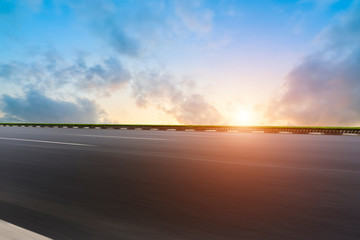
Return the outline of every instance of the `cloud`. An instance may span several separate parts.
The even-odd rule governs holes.
[[[17,63],[8,63],[4,64],[1,64],[0,67],[0,78],[4,79],[8,79],[9,77],[14,76],[17,71],[16,71],[19,66]]]
[[[172,47],[175,41],[190,41],[187,37],[193,33],[208,33],[212,28],[214,12],[207,7],[199,1],[179,1],[175,3],[168,1],[147,1],[135,0],[127,1],[97,0],[54,0],[49,6],[41,0],[22,0],[14,6],[8,6],[7,12],[15,11],[20,23],[27,20],[37,21],[37,11],[48,13],[46,18],[55,14],[57,21],[59,17],[64,20],[62,27],[68,28],[69,37],[78,35],[70,32],[80,30],[84,39],[92,34],[96,38],[83,42],[80,36],[74,43],[85,42],[83,46],[76,46],[81,50],[91,51],[92,55],[80,54],[75,58],[71,55],[72,49],[66,49],[68,44],[57,44],[59,51],[65,51],[63,56],[54,51],[35,53],[28,58],[21,56],[19,61],[8,60],[0,63],[0,82],[3,86],[0,93],[8,93],[21,92],[24,87],[30,85],[52,97],[77,95],[89,97],[109,95],[131,81],[132,87],[138,106],[152,105],[173,116],[181,123],[221,123],[221,117],[217,110],[210,104],[204,96],[187,90],[184,83],[174,84],[174,77],[164,80],[162,75],[146,72],[143,79],[134,79],[133,75],[149,66],[156,65],[158,60],[156,49],[165,47]],[[36,27],[40,33],[49,29],[45,23]],[[8,97],[13,98],[8,95],[3,95],[4,101]],[[155,83],[158,89],[149,86]],[[226,38],[219,44],[226,44]],[[25,35],[32,31],[24,31]],[[8,117],[17,115],[6,114]],[[49,18],[50,25],[53,18]]]
[[[360,16],[360,4],[356,3],[352,7],[349,12],[342,16],[338,21],[327,28],[319,35],[318,40],[324,46],[321,50],[309,55],[296,67],[288,74],[286,81],[283,87],[280,91],[270,102],[266,115],[270,121],[275,123],[305,125],[355,125],[360,123]]]
[[[118,20],[114,17],[110,15],[103,18],[104,19],[98,18],[93,21],[91,26],[99,36],[103,39],[119,54],[128,56],[135,57],[139,56],[140,52],[140,41],[129,34],[124,27],[119,23],[123,22]]]
[[[107,47],[111,47],[118,55],[134,58],[138,58],[143,56],[154,48],[154,45],[163,45],[169,42],[173,41],[174,37],[185,36],[184,32],[203,34],[211,31],[213,23],[214,11],[203,4],[203,1],[182,0],[173,2],[171,1],[143,1],[139,0],[125,1],[120,2],[107,0],[80,0],[78,1],[67,1],[67,4],[76,12],[77,18],[82,20],[103,43]]]
[[[195,93],[190,89],[193,88],[193,83],[188,81],[177,82],[175,78],[169,74],[157,72],[148,72],[139,76],[132,82],[132,89],[138,106],[141,107],[155,106],[159,109],[172,116],[180,123],[185,124],[219,124],[223,123],[223,119],[221,115],[214,106],[207,101],[204,96]]]
[[[23,97],[15,97],[7,95],[2,95],[0,99],[0,107],[3,117],[0,118],[0,121],[5,122],[19,122],[54,123],[95,123],[100,120],[100,116],[104,114],[96,105],[93,101],[85,99],[77,99],[76,102],[72,102],[61,100],[56,100],[46,96],[34,89],[28,89]]]
[[[53,51],[49,51],[38,56],[34,56],[30,62],[12,61],[6,63],[0,64],[0,81],[21,85],[26,85],[30,84],[49,89],[53,88],[57,89],[69,85],[73,88],[86,92],[95,92],[108,95],[119,88],[130,80],[131,76],[130,72],[124,68],[118,59],[111,57],[93,64],[89,65],[85,56],[80,54],[75,60],[65,60]]]
[[[212,21],[214,14],[212,10],[203,7],[200,1],[177,1],[175,5],[175,11],[176,15],[180,18],[184,25],[190,30],[197,33],[205,33],[209,32],[212,28]]]
[[[130,80],[131,76],[130,72],[122,66],[122,64],[115,58],[110,58],[106,59],[103,63],[93,65],[88,67],[83,58],[79,58],[76,65],[66,68],[68,69],[63,71],[66,72],[77,79],[77,86],[82,89],[96,91],[100,89],[110,92],[117,90],[122,85],[126,83]]]
[[[134,28],[134,21],[129,17],[131,9],[127,8],[128,2],[125,1],[123,5],[109,0],[89,0],[69,1],[71,0],[63,2],[75,12],[78,20],[86,25],[105,45],[110,47],[118,54],[123,56],[138,57],[141,52],[141,41],[133,36]]]
[[[140,49],[139,42],[133,38],[132,38],[125,33],[124,30],[117,26],[115,26],[113,21],[109,20],[107,25],[108,27],[106,34],[109,42],[112,47],[117,51],[120,53],[126,54],[132,56],[138,56],[139,54]]]
[[[198,94],[190,94],[189,96],[183,99],[178,104],[174,104],[172,108],[168,109],[164,109],[164,111],[171,115],[175,117],[179,123],[188,124],[219,124],[223,123],[222,117],[215,107],[208,102],[202,95]]]

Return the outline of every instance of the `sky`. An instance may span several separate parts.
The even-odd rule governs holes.
[[[255,0],[251,1],[221,0],[148,0],[0,0],[0,122],[96,123],[143,124],[200,124],[352,126],[360,126],[360,0]]]

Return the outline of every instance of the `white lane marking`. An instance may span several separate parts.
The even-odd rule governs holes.
[[[93,135],[77,134],[70,134],[73,136],[78,136],[93,137],[106,138],[110,138],[127,139],[143,140],[147,140],[164,141],[169,141],[172,139],[157,138],[141,137],[132,137],[120,136],[116,136],[100,135]]]
[[[324,135],[324,133],[320,132],[309,132],[309,135]]]
[[[24,239],[31,240],[48,240],[51,239],[44,236],[26,229],[20,227],[2,220],[0,220],[0,239],[22,240]]]
[[[359,134],[349,133],[344,133],[341,135],[346,136],[359,136]]]
[[[77,146],[93,146],[95,145],[83,144],[80,143],[64,142],[48,141],[42,140],[28,139],[14,138],[0,137],[0,140],[20,141],[29,142],[45,143],[52,144],[70,145]]]

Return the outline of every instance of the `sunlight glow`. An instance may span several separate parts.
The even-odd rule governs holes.
[[[254,123],[254,115],[252,111],[252,110],[245,108],[240,108],[236,113],[236,123],[239,125],[253,125]]]

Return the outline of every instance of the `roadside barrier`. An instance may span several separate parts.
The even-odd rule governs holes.
[[[46,127],[53,128],[67,128],[90,129],[105,129],[128,130],[137,130],[160,131],[174,131],[209,132],[255,133],[273,133],[299,134],[324,135],[337,135],[356,136],[360,135],[360,127],[310,127],[302,126],[296,127],[274,126],[231,126],[209,125],[142,125],[120,124],[58,124],[36,123],[2,123],[0,126],[7,127],[35,127],[42,128]]]

